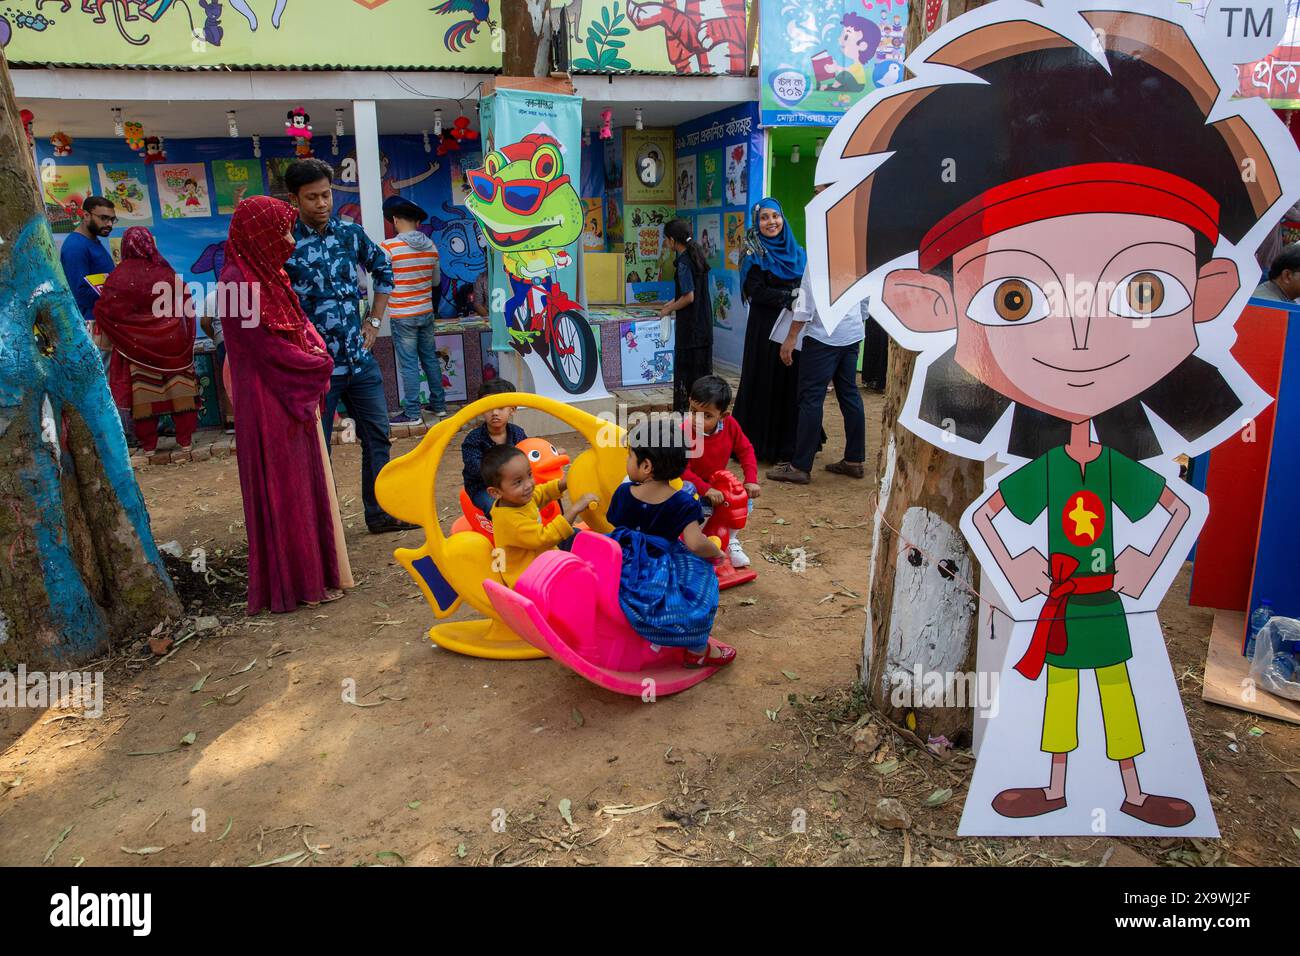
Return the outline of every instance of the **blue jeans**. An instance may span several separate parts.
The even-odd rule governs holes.
[[[422,367],[428,382],[431,403],[436,411],[445,411],[445,394],[442,382],[442,368],[436,352],[434,315],[428,314],[419,317],[389,319],[399,372],[403,387],[402,409],[408,416],[419,418],[421,413],[419,373]]]
[[[326,396],[322,422],[326,437],[326,447],[333,453],[330,441],[335,413],[340,400],[344,400],[355,424],[356,436],[361,446],[362,460],[362,493],[365,517],[368,527],[386,516],[375,496],[375,478],[390,459],[389,419],[382,377],[378,363],[372,358],[364,366],[332,376],[329,390]]]
[[[864,463],[866,455],[865,409],[856,382],[859,343],[842,346],[829,346],[809,336],[803,340],[799,365],[798,390],[798,419],[795,454],[791,462],[793,468],[809,473],[823,433],[821,428],[827,384],[832,382],[845,424],[845,448],[843,459],[851,463]]]

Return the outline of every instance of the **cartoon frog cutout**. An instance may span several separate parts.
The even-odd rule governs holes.
[[[505,307],[506,326],[517,349],[525,355],[540,333],[530,328],[530,316],[545,313],[549,282],[555,269],[567,267],[572,260],[566,248],[580,237],[583,226],[583,205],[566,172],[558,141],[544,134],[530,134],[519,141],[488,153],[482,169],[467,172],[470,189],[465,205],[480,223],[487,243],[503,255],[503,264],[511,284],[512,294]]]
[[[903,347],[920,353],[899,422],[943,450],[988,463],[986,489],[962,517],[962,531],[983,568],[979,586],[995,592],[1006,615],[981,642],[981,656],[998,675],[959,832],[964,835],[1218,835],[1155,612],[1206,519],[1208,500],[1178,477],[1176,455],[1199,455],[1238,432],[1270,401],[1233,358],[1234,324],[1259,277],[1252,251],[1300,193],[1300,157],[1289,134],[1263,102],[1229,101],[1235,85],[1232,63],[1188,10],[1139,0],[1123,11],[1089,0],[1040,5],[999,0],[953,20],[921,44],[907,61],[914,78],[878,91],[853,108],[827,139],[816,178],[829,186],[808,206],[810,269],[820,312],[831,327],[868,299],[872,315]],[[882,528],[882,547],[905,546]]]

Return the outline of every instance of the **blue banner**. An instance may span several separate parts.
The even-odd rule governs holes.
[[[466,206],[478,220],[492,255],[493,294],[492,299],[493,351],[515,350],[522,357],[532,377],[534,392],[561,400],[606,396],[601,376],[598,338],[577,302],[579,249],[584,223],[584,207],[577,191],[581,172],[581,97],[500,88],[481,102],[480,113],[485,138],[483,168],[469,171]]]

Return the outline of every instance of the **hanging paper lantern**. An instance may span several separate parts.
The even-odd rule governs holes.
[[[29,109],[21,109],[20,115],[27,138],[29,147],[34,147],[34,136],[32,126],[34,119],[34,115]]]
[[[612,138],[612,110],[606,109],[601,112],[601,125],[599,133],[599,138],[603,140],[607,140]]]

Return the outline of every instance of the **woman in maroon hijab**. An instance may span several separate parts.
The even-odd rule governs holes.
[[[321,400],[328,388],[333,364],[318,333],[303,313],[282,266],[296,246],[290,230],[297,215],[291,205],[260,195],[239,202],[232,217],[219,290],[236,417],[236,448],[249,548],[249,615],[268,609],[279,613],[342,597],[342,589],[353,585],[319,416]]]
[[[117,406],[131,411],[137,437],[147,457],[154,454],[158,441],[158,417],[170,413],[175,425],[177,442],[182,450],[189,450],[197,423],[198,384],[193,365],[194,318],[172,268],[159,252],[152,234],[144,227],[131,227],[123,235],[121,264],[110,273],[93,310],[100,344],[112,349],[108,372],[110,388]]]

